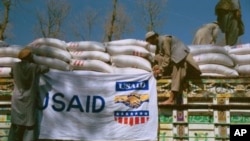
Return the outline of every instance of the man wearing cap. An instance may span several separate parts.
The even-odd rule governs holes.
[[[192,56],[189,52],[189,48],[182,42],[180,40],[173,36],[169,35],[163,35],[159,36],[158,33],[154,32],[155,31],[151,31],[146,34],[145,39],[145,40],[151,44],[156,45],[157,47],[155,54],[155,63],[153,66],[154,75],[157,77],[162,76],[164,76],[168,75],[168,72],[171,72],[172,81],[171,86],[171,91],[170,96],[166,101],[159,103],[161,105],[174,104],[175,100],[177,96],[182,94],[183,86],[182,88],[183,84],[185,78],[190,77],[199,78],[201,73],[199,67],[194,60]],[[179,99],[176,101],[180,103]]]
[[[38,104],[39,92],[38,93],[39,88],[39,84],[40,74],[48,72],[50,68],[33,63],[33,55],[30,49],[24,48],[19,52],[18,57],[21,61],[14,64],[12,68],[11,74],[14,80],[14,90],[12,95],[11,106],[11,126],[9,134],[8,141],[35,141],[38,137],[38,128],[35,126],[37,122],[36,120]]]

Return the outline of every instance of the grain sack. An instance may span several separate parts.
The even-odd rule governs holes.
[[[202,73],[201,76],[210,77],[225,77],[225,75],[216,73]]]
[[[152,53],[155,53],[156,49],[156,46],[148,43],[148,42],[142,40],[132,39],[121,39],[123,40],[118,40],[107,42],[104,43],[104,44],[106,47],[111,46],[132,46],[130,45],[134,46],[138,46],[142,47],[146,49]]]
[[[250,64],[245,64],[247,65],[242,65],[235,67],[235,68],[241,77],[242,76],[250,76]]]
[[[203,53],[205,54],[201,54],[193,56],[194,60],[199,64],[218,64],[230,67],[233,67],[234,66],[234,62],[232,58],[227,55],[219,53],[205,53],[207,54]]]
[[[70,51],[70,53],[72,56],[72,58],[82,60],[100,60],[106,62],[110,62],[110,55],[108,53],[100,51]]]
[[[239,76],[238,72],[235,69],[227,67],[222,65],[216,64],[202,64],[204,65],[199,65],[199,67],[202,73],[214,73],[223,75],[228,76]]]
[[[250,43],[246,43],[248,44],[241,44],[234,46],[237,48],[246,48],[244,47],[249,48],[250,48]]]
[[[240,48],[233,48],[228,51],[229,54],[243,55],[245,55],[250,54],[250,47],[244,47]]]
[[[243,65],[250,64],[250,54],[242,55],[240,55],[230,54],[231,57],[237,65]]]
[[[48,46],[54,47],[64,50],[66,50],[67,45],[66,42],[58,39],[52,38],[39,38],[35,40],[29,44],[28,45],[28,46],[39,47],[43,45]]]
[[[11,67],[0,67],[0,77],[11,77],[10,73],[11,71]]]
[[[36,55],[33,55],[34,62],[37,64],[44,65],[44,66],[48,66],[50,68],[64,71],[68,71],[72,70],[69,64],[61,60],[54,58],[40,56]]]
[[[112,73],[113,71],[112,66],[102,61],[98,60],[82,60],[72,59],[70,63],[71,67],[72,65],[73,70],[84,70],[95,71],[99,72]]]
[[[39,56],[54,58],[61,60],[65,62],[68,62],[69,63],[71,59],[72,58],[70,53],[68,51],[64,50],[49,46],[42,45],[39,47],[29,47],[31,48],[33,53]]]
[[[142,69],[134,68],[125,68],[113,67],[113,73],[116,74],[136,74],[149,73],[148,71]]]
[[[105,52],[106,50],[103,44],[99,42],[93,41],[80,41],[78,42],[68,42],[67,45],[67,49],[73,51],[100,51]]]
[[[142,47],[133,45],[130,45],[126,46],[110,46],[106,47],[108,53],[113,56],[116,55],[133,55],[143,57],[148,57],[150,54],[150,52],[146,49]]]
[[[150,62],[147,60],[141,57],[129,55],[114,55],[116,56],[111,56],[111,61],[112,65],[123,68],[129,67],[134,68],[142,69],[150,72],[152,71],[152,67]]]
[[[227,50],[223,47],[211,45],[188,45],[189,50],[190,48],[190,53],[193,55],[197,55],[207,53],[216,53],[227,54]]]
[[[121,46],[134,45],[144,47],[148,46],[150,44],[147,42],[142,40],[132,39],[123,39],[119,40],[116,40],[108,42],[103,43],[106,45],[104,46]]]
[[[155,54],[157,46],[156,45],[148,44],[150,45],[146,46],[146,49],[152,53]]]
[[[20,59],[12,57],[0,57],[0,66],[3,67],[11,67],[15,64],[14,63],[22,61]]]
[[[14,46],[16,47],[9,46],[11,47],[1,47],[0,50],[0,57],[12,57],[17,58],[17,57],[19,53],[22,48],[20,47]]]

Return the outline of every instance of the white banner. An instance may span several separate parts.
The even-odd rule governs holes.
[[[155,141],[157,140],[158,118],[157,95],[156,88],[156,81],[152,73],[132,74],[110,74],[87,71],[69,72],[52,70],[44,76],[45,84],[41,85],[41,95],[43,99],[43,109],[41,113],[40,124],[40,133],[39,138],[44,139],[80,140],[89,141],[118,141],[126,140]]]

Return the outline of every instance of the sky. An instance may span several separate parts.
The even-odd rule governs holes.
[[[196,30],[204,24],[215,21],[216,17],[214,13],[214,8],[218,0],[168,0],[166,5],[163,10],[161,17],[164,21],[162,28],[157,32],[161,34],[167,34],[175,36],[181,40],[186,44],[191,44]],[[26,2],[22,2],[21,6],[14,7],[11,12],[10,16],[11,28],[10,32],[13,38],[5,40],[10,44],[23,45],[27,44],[38,38],[34,36],[33,26],[36,24],[35,11],[44,11],[45,0],[26,0]],[[104,18],[98,22],[104,22],[105,17],[112,7],[112,0],[68,0],[67,2],[71,5],[71,9],[70,13],[68,17],[68,21],[72,20],[73,17],[82,13],[88,8],[92,8],[101,13],[100,16]],[[245,34],[240,37],[240,43],[250,43],[250,0],[241,0],[242,19],[245,25]],[[131,23],[133,26],[133,32],[124,36],[123,39],[130,38],[144,40],[144,38],[146,31],[137,20],[132,20]],[[136,0],[119,0],[119,3],[123,5],[128,13],[128,15],[134,18],[138,18],[139,12],[136,6]],[[70,32],[70,28],[65,28],[65,39],[61,39],[67,42],[74,41],[80,41],[76,38]],[[102,37],[101,37],[100,33],[104,31],[102,26],[95,28],[92,39],[90,40],[101,41]],[[1,10],[3,5],[0,5]]]

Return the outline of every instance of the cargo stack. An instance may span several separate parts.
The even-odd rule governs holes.
[[[159,106],[159,141],[171,141],[175,140],[190,141],[204,140],[208,141],[221,140],[229,141],[229,134],[230,125],[241,124],[250,125],[250,103],[250,80],[245,76],[249,76],[248,65],[245,70],[238,69],[244,66],[244,56],[249,59],[248,52],[249,44],[232,47],[222,47],[207,45],[193,46],[189,46],[190,50],[202,71],[202,80],[190,79],[185,82],[185,88],[182,96],[183,100],[183,105],[177,105]],[[39,38],[27,45],[34,51],[36,63],[44,65],[48,65],[51,69],[56,69],[60,71],[93,71],[103,73],[112,73],[116,74],[133,73],[152,73],[151,64],[153,60],[156,47],[144,41],[133,39],[125,39],[102,43],[93,41],[76,41],[66,42],[58,39],[50,38]],[[16,62],[21,61],[16,57],[23,46],[8,45],[0,48],[0,141],[6,141],[10,125],[10,99],[13,88],[13,80],[9,74],[11,65]],[[157,85],[158,101],[169,97],[171,82],[171,78],[163,78],[157,81]],[[243,55],[239,59],[238,55]]]
[[[159,106],[159,120],[160,124],[159,135],[159,141],[170,141],[174,140],[191,141],[196,141],[200,140],[205,141],[230,141],[230,126],[235,125],[250,125],[250,112],[249,110],[250,106],[249,102],[250,98],[250,92],[249,85],[250,87],[249,74],[240,72],[236,69],[241,65],[235,56],[237,51],[245,50],[246,54],[249,45],[244,45],[232,47],[226,47],[214,48],[214,46],[210,48],[207,44],[201,51],[205,50],[210,51],[218,50],[216,54],[222,53],[227,56],[228,61],[224,63],[224,67],[228,63],[234,63],[234,65],[228,66],[233,73],[227,73],[220,71],[212,71],[208,73],[204,69],[201,80],[194,79],[190,79],[185,82],[185,88],[182,94],[183,101],[183,105],[173,105]],[[158,81],[157,88],[159,101],[169,96],[169,92],[171,84],[171,78],[164,78],[159,80]],[[202,59],[195,58],[200,66],[205,64],[209,65],[219,63],[218,58],[214,53],[213,58],[218,60],[213,62],[206,60],[210,58],[209,56]],[[197,47],[195,51],[193,45],[191,51],[195,56],[199,54],[198,49],[202,49]],[[238,75],[231,75],[236,74]]]
[[[186,140],[190,141],[203,140],[211,141],[218,140],[222,140],[229,141],[230,135],[230,126],[233,125],[240,125],[238,124],[250,125],[249,119],[250,119],[250,110],[246,110],[250,108],[249,99],[250,101],[250,92],[249,88],[250,82],[247,77],[239,77],[235,78],[227,77],[202,77],[201,82],[194,79],[192,81],[191,79],[186,81],[186,88],[183,93],[183,105],[175,105],[159,106],[159,116],[160,120],[159,139],[161,141],[174,140]],[[171,79],[162,79],[158,81],[158,94],[159,100],[169,96],[169,85],[171,85]]]
[[[10,119],[11,118],[10,113],[11,107],[10,109],[11,101],[10,103],[12,91],[14,86],[13,83],[13,79],[10,77],[0,77],[0,140],[2,141],[6,141],[8,140],[8,136],[9,130],[11,124]]]
[[[1,41],[0,42],[0,140],[2,141],[6,141],[8,140],[8,136],[10,125],[10,106],[11,102],[10,102],[12,91],[14,86],[13,84],[13,80],[10,74],[11,70],[11,68],[15,62],[19,62],[20,61],[17,57],[18,54],[21,48],[21,46],[13,45],[8,45],[5,43]]]

